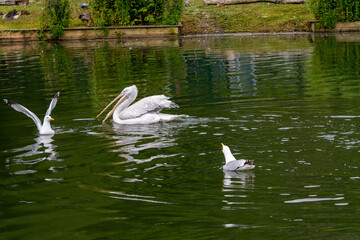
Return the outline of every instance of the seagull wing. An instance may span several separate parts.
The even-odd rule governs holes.
[[[140,100],[121,112],[120,115],[121,119],[130,119],[137,118],[145,114],[153,112],[159,113],[163,108],[175,108],[179,106],[168,99],[170,98],[163,95],[155,95],[153,96],[147,97]]]
[[[241,168],[245,165],[246,160],[235,160],[230,162],[225,165],[224,165],[223,169],[228,170],[237,170]]]
[[[246,170],[255,168],[255,165],[253,164],[253,160],[239,159],[241,160],[238,160],[232,161],[223,166],[223,169],[226,170],[234,171],[241,170]]]
[[[40,132],[41,125],[41,122],[39,118],[32,112],[25,107],[17,103],[10,100],[4,99],[4,102],[11,107],[17,111],[23,113],[29,117],[35,122],[36,126]]]
[[[50,116],[51,112],[55,107],[57,103],[59,96],[60,92],[57,92],[53,98],[49,106],[49,107],[46,112],[45,116]]]

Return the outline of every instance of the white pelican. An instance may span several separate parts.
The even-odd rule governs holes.
[[[225,165],[223,166],[223,170],[235,171],[240,170],[246,170],[255,168],[255,165],[254,165],[252,160],[248,160],[244,159],[236,160],[234,156],[232,154],[230,148],[222,143],[222,151],[225,157]]]
[[[112,104],[118,99],[120,99],[111,111],[107,114],[105,118],[102,122],[104,123],[112,114],[113,116],[113,122],[120,124],[150,124],[160,122],[165,122],[173,120],[184,115],[178,115],[164,114],[159,112],[164,108],[178,108],[178,105],[168,100],[170,98],[163,95],[157,95],[146,97],[133,104],[130,107],[129,105],[136,99],[138,91],[136,86],[132,84],[132,86],[124,88],[122,92],[96,117],[98,117]]]
[[[40,119],[32,112],[25,107],[17,103],[10,100],[4,99],[3,99],[6,104],[10,106],[17,111],[23,113],[32,119],[35,123],[40,135],[52,135],[55,133],[51,128],[50,124],[50,120],[54,120],[50,115],[52,110],[53,110],[57,103],[59,96],[60,92],[56,93],[51,102],[48,109],[47,109],[42,125]]]

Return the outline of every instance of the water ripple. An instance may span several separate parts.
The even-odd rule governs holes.
[[[327,201],[333,201],[342,200],[345,198],[343,197],[338,197],[336,198],[309,198],[297,199],[286,201],[283,202],[286,203],[297,203],[310,202]]]
[[[145,196],[134,194],[128,194],[120,192],[110,191],[105,191],[105,190],[101,192],[105,192],[111,195],[112,196],[108,196],[111,198],[123,200],[137,201],[141,201],[146,202],[160,204],[176,204],[174,203],[167,202],[155,200],[157,198],[153,196]]]

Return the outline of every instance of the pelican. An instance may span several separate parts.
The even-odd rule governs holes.
[[[179,106],[167,99],[170,98],[163,95],[157,95],[146,97],[131,105],[130,104],[136,99],[138,91],[137,87],[134,85],[122,89],[124,90],[108,105],[103,110],[97,117],[97,118],[111,105],[120,98],[120,99],[111,111],[107,114],[105,118],[102,122],[104,123],[113,114],[113,121],[118,124],[150,124],[160,122],[165,122],[173,120],[184,115],[178,115],[164,114],[159,112],[164,108],[176,108]]]
[[[233,171],[242,170],[246,170],[255,168],[255,165],[254,165],[252,160],[248,160],[244,159],[236,160],[234,156],[232,154],[230,148],[222,143],[222,151],[224,155],[226,164],[223,166],[223,170]]]
[[[3,99],[5,103],[17,111],[23,113],[32,119],[36,125],[40,135],[52,135],[55,133],[51,128],[50,124],[50,120],[54,120],[50,115],[52,110],[53,110],[57,103],[59,96],[60,92],[56,93],[51,102],[48,109],[47,109],[42,125],[40,119],[32,112],[25,107],[17,103],[10,100],[4,99]]]

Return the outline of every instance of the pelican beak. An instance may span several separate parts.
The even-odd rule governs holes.
[[[103,111],[116,100],[121,97],[121,98],[111,111],[108,113],[102,122],[102,123],[106,123],[104,122],[113,114],[116,109],[124,100],[128,98],[128,96],[121,94],[113,100]],[[100,115],[99,113],[98,117]]]
[[[120,94],[106,106],[96,117],[97,118],[111,105],[118,99],[124,95],[122,94]]]
[[[54,120],[54,118],[50,118],[50,120]]]

